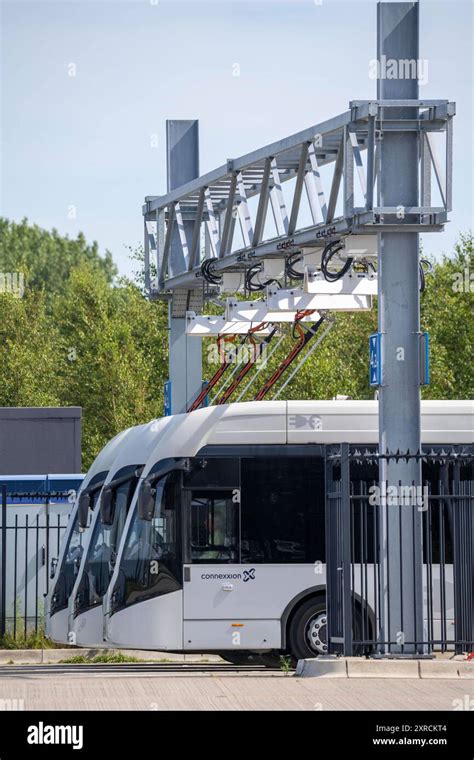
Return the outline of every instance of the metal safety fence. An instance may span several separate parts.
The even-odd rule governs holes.
[[[474,511],[473,448],[468,446],[446,447],[434,446],[414,454],[380,454],[374,449],[361,450],[348,444],[328,447],[326,458],[326,544],[328,619],[328,652],[333,654],[387,656],[430,655],[435,651],[474,652]],[[379,460],[398,461],[403,458],[407,461],[415,459],[421,464],[422,486],[398,486],[394,495],[379,479]],[[410,588],[406,587],[405,566],[419,556],[419,572]],[[382,552],[381,523],[385,523],[384,548]],[[405,632],[405,621],[412,620],[409,636]],[[389,557],[395,554],[397,563],[391,565]]]
[[[0,524],[0,638],[9,634],[15,638],[27,637],[28,633],[41,631],[44,624],[44,597],[48,592],[50,580],[49,568],[53,557],[58,557],[62,538],[66,529],[72,504],[70,491],[38,492],[7,492],[7,485],[0,482],[1,498]]]

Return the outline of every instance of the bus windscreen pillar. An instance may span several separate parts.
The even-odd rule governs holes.
[[[187,337],[185,314],[188,309],[193,307],[193,296],[198,295],[191,290],[173,290],[169,306],[169,373],[171,400],[171,414],[185,413],[189,405],[202,389],[202,353],[201,338]],[[167,183],[169,192],[199,176],[199,137],[197,120],[168,120],[166,124],[167,148]],[[174,224],[170,249],[169,269],[172,276],[186,271],[187,266],[185,252],[186,242],[192,240],[194,221],[189,219],[182,219],[182,230],[178,224]]]
[[[379,454],[399,452],[415,454],[421,448],[419,338],[420,324],[419,287],[419,233],[400,231],[381,232],[379,250],[378,311],[382,368],[379,396]],[[422,511],[416,499],[406,494],[418,493],[421,485],[421,462],[415,458],[401,459],[381,458],[379,468],[380,494],[396,494],[395,498],[383,499],[380,510],[380,541],[381,617],[383,641],[395,643],[381,648],[386,653],[412,655],[422,651],[421,645],[414,643],[423,641],[422,550]],[[419,32],[418,2],[395,3],[378,3],[377,33],[378,45],[377,53],[378,63],[377,100],[418,100]],[[418,136],[415,131],[391,132],[382,124],[380,138],[381,164],[378,206],[399,208],[398,216],[389,218],[404,222],[404,208],[419,206],[419,184],[418,177],[419,155]],[[390,119],[417,117],[416,108],[390,108]]]

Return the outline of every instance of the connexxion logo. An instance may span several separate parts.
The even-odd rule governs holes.
[[[255,568],[251,568],[248,570],[244,570],[243,574],[239,572],[231,573],[201,573],[201,580],[243,580],[243,582],[247,582],[250,580],[255,580]]]

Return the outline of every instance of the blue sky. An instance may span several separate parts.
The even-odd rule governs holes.
[[[375,83],[369,76],[369,60],[375,57],[376,0],[265,0],[217,0],[213,2],[170,0],[34,0],[1,0],[2,139],[1,214],[15,221],[25,217],[41,226],[75,237],[79,231],[111,251],[122,273],[132,271],[126,247],[142,240],[141,206],[145,195],[165,193],[165,119],[200,118],[200,168],[203,173],[234,157],[344,111],[350,100],[375,97]],[[454,211],[444,233],[424,236],[424,249],[434,253],[450,250],[459,232],[472,228],[473,208],[473,6],[471,0],[421,0],[421,57],[429,61],[429,82],[419,90],[422,98],[448,98],[458,103],[455,122]],[[233,76],[236,62],[240,67],[240,77]]]

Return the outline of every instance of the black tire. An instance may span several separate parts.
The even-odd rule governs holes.
[[[289,646],[291,654],[295,660],[315,657],[328,653],[327,640],[327,619],[326,600],[322,597],[316,597],[305,601],[296,612],[290,624],[289,637]],[[362,634],[361,611],[356,609],[353,624],[354,638],[360,641]],[[361,645],[354,648],[353,655],[362,655],[366,652]],[[372,635],[370,627],[369,632],[369,639]]]
[[[326,602],[323,597],[309,599],[303,603],[297,610],[291,622],[289,632],[289,647],[291,655],[297,660],[316,657],[322,654],[327,654],[327,641],[326,637],[327,631]]]

